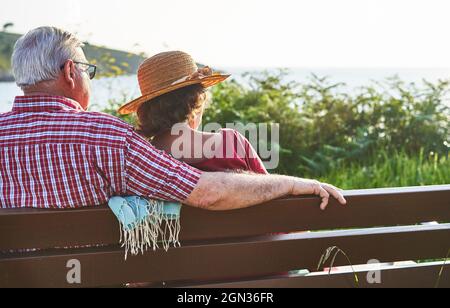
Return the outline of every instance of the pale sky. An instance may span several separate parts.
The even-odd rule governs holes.
[[[16,25],[9,31],[23,33],[37,26],[46,25],[58,26],[77,33],[81,39],[105,46],[132,51],[143,51],[150,55],[166,50],[177,49],[191,53],[197,61],[216,67],[322,67],[326,68],[385,67],[407,68],[432,67],[450,67],[450,0],[444,0],[220,0],[38,0],[2,0],[0,15],[0,26],[7,22],[12,22]]]

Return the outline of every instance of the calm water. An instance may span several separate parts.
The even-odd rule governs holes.
[[[342,82],[346,83],[350,91],[361,86],[369,84],[372,80],[381,81],[388,77],[397,75],[403,80],[409,82],[420,82],[424,79],[433,82],[439,79],[450,79],[450,68],[437,69],[298,69],[292,70],[287,79],[288,81],[293,80],[300,82],[307,80],[313,72],[319,76],[329,76],[332,82]],[[93,90],[92,105],[91,110],[98,110],[109,101],[113,99],[123,101],[137,97],[140,93],[137,81],[136,76],[124,76],[116,78],[106,78],[98,80],[94,80],[92,86]],[[0,112],[10,111],[13,99],[17,95],[21,95],[20,89],[13,83],[0,83]],[[230,69],[224,68],[223,70],[232,74],[237,81],[245,83],[246,81],[240,75],[245,72],[257,72],[257,70],[247,69]]]
[[[127,99],[138,97],[140,94],[136,76],[121,76],[123,77],[111,78],[105,78],[92,81],[92,96],[91,103],[92,105],[91,110],[98,110],[110,100],[115,99],[123,101]],[[15,96],[22,95],[20,88],[18,88],[14,82],[8,82],[4,83],[0,82],[0,113],[11,110],[12,103]]]

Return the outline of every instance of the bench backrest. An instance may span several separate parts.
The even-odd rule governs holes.
[[[383,262],[443,259],[450,248],[450,212],[450,185],[437,186],[347,191],[348,207],[343,207],[332,201],[327,211],[323,212],[318,209],[319,199],[315,197],[294,197],[277,200],[251,208],[227,212],[211,212],[183,206],[182,217],[181,248],[172,248],[167,252],[160,250],[124,260],[124,250],[119,247],[119,224],[107,207],[66,210],[0,209],[0,287],[87,287],[120,286],[126,283],[148,283],[153,286],[274,287],[354,286],[353,272],[341,272],[335,275],[279,276],[283,272],[301,269],[316,271],[320,258],[328,247],[337,246],[345,252],[353,264],[364,264],[373,259]],[[412,264],[405,266],[382,268],[384,281],[380,286],[433,286],[442,267],[441,262],[421,265]],[[78,260],[81,265],[81,284],[69,284],[67,279],[69,260]],[[449,267],[445,265],[440,285],[450,287]],[[350,265],[342,254],[335,259],[335,266]],[[436,220],[440,225],[419,225]],[[365,279],[360,279],[360,286],[369,286]],[[367,268],[355,269],[364,276]],[[305,231],[332,230],[336,231],[300,232]],[[270,235],[275,233],[292,233],[284,235]]]

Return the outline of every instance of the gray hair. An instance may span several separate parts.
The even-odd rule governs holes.
[[[83,43],[79,40],[71,33],[54,27],[40,27],[29,32],[20,38],[15,45],[12,57],[12,69],[17,85],[20,87],[32,86],[44,81],[48,81],[57,79],[61,70],[60,68],[68,59],[74,59],[77,55],[77,48],[83,47]]]

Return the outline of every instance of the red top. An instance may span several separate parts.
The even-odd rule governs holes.
[[[124,195],[136,195],[149,198],[172,201],[184,201],[197,185],[201,171],[174,159],[170,156],[156,149],[134,131],[133,127],[109,115],[93,112],[85,112],[77,102],[64,97],[42,96],[16,97],[12,112],[0,114],[0,208],[18,208],[22,207],[45,208],[64,208],[103,205],[113,196]]]
[[[211,172],[238,171],[247,171],[260,174],[268,174],[268,173],[261,160],[255,150],[247,139],[237,131],[230,129],[224,129],[220,131],[223,136],[223,143],[221,148],[217,150],[217,153],[214,158],[209,159],[196,163],[191,163],[192,166],[198,169]]]

